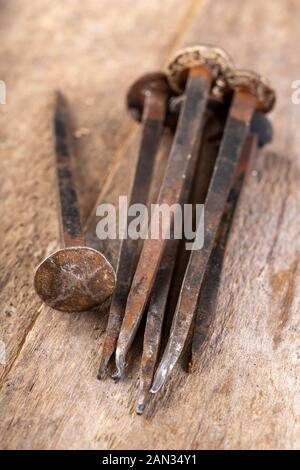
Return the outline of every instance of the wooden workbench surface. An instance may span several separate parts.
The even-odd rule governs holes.
[[[1,244],[0,267],[0,339],[6,346],[6,364],[0,365],[0,448],[171,449],[296,448],[300,446],[300,370],[299,261],[300,239],[299,221],[300,193],[300,107],[291,103],[291,82],[300,78],[299,50],[300,36],[299,20],[300,4],[297,0],[265,2],[258,0],[151,1],[67,0],[62,3],[49,0],[12,0],[0,2],[0,77],[7,85],[7,105],[0,105],[0,224]],[[198,360],[198,369],[190,376],[179,366],[166,388],[151,404],[143,418],[134,415],[134,406],[137,389],[137,360],[130,371],[130,377],[119,383],[97,381],[96,376],[107,315],[104,311],[81,314],[63,314],[43,306],[32,287],[33,270],[42,257],[59,246],[51,131],[54,89],[62,88],[70,102],[75,132],[76,172],[83,218],[85,224],[97,201],[113,201],[128,190],[137,146],[138,126],[131,121],[124,104],[125,90],[139,74],[161,68],[170,54],[180,46],[200,42],[220,45],[230,53],[239,67],[253,68],[270,78],[277,92],[278,103],[271,117],[274,127],[274,140],[259,155],[245,185],[228,244],[215,316]]]

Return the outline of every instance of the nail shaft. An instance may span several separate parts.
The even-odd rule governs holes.
[[[80,246],[84,245],[84,238],[81,227],[77,195],[72,175],[71,164],[72,157],[71,152],[71,139],[69,121],[69,115],[66,101],[63,95],[59,92],[56,93],[56,103],[54,119],[55,156],[56,160],[57,181],[59,194],[58,201],[60,217],[60,226],[62,243],[64,247],[76,246]]]

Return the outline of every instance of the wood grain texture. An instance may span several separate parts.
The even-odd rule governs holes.
[[[0,444],[2,448],[171,449],[300,448],[299,252],[300,246],[298,211],[300,200],[299,177],[300,107],[291,104],[291,81],[299,78],[299,62],[296,49],[300,39],[299,21],[300,7],[298,0],[258,1],[210,0],[183,7],[183,2],[138,2],[129,13],[129,2],[118,2],[118,8],[103,1],[100,13],[98,1],[74,2],[76,14],[54,2],[23,2],[15,0],[4,7],[0,25],[5,40],[1,45],[0,63],[5,65],[5,78],[14,91],[7,106],[1,109],[1,191],[5,198],[1,217],[4,234],[1,263],[1,334],[8,345],[8,365],[4,374],[0,399]],[[239,67],[253,68],[270,78],[278,94],[277,106],[271,117],[274,124],[274,140],[259,156],[243,190],[228,244],[214,318],[199,356],[198,369],[188,376],[179,365],[165,389],[152,403],[145,418],[134,415],[134,405],[137,389],[138,359],[132,357],[129,377],[117,384],[110,381],[97,382],[96,375],[106,318],[104,311],[73,315],[60,313],[40,305],[33,292],[31,282],[33,266],[46,248],[55,247],[57,230],[53,185],[50,124],[52,100],[51,91],[58,78],[73,104],[77,126],[93,129],[89,137],[78,142],[78,180],[83,190],[81,196],[85,220],[105,179],[101,200],[112,201],[131,184],[127,163],[136,158],[137,125],[130,134],[130,123],[121,105],[125,90],[136,74],[162,64],[174,40],[178,46],[202,42],[219,44],[229,51]],[[97,100],[94,108],[79,102],[77,71],[85,73],[80,95]],[[108,78],[111,89],[104,97],[103,88]],[[108,60],[109,51],[116,54],[116,62]],[[80,31],[80,39],[74,39],[74,30]],[[50,38],[54,38],[55,47],[49,47]],[[114,257],[116,251],[107,247]]]

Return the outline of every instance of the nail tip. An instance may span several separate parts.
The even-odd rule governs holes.
[[[61,90],[60,89],[56,89],[54,93],[55,93],[56,107],[59,108],[65,108],[67,104],[67,101],[65,96]]]
[[[108,363],[110,358],[110,356],[104,355],[102,355],[99,368],[98,370],[98,374],[97,376],[98,380],[103,380],[106,376]]]
[[[156,394],[164,385],[169,374],[169,369],[163,366],[164,367],[159,367],[156,372],[151,388],[150,393],[152,394]]]
[[[102,381],[105,377],[106,373],[105,375],[105,371],[99,370],[97,375],[97,379],[100,381]]]
[[[145,409],[146,405],[147,398],[146,397],[146,392],[145,394],[142,390],[139,396],[138,396],[136,408],[136,412],[138,415],[142,415]]]
[[[151,395],[152,394],[155,394],[160,390],[164,383],[163,381],[154,381],[152,386],[150,390]]]
[[[124,367],[123,367],[120,365],[116,365],[116,369],[111,376],[111,378],[117,381],[118,380],[122,379],[124,375]]]
[[[115,358],[116,370],[114,374],[117,378],[122,378],[124,373],[125,367],[125,356],[121,350],[117,348],[116,351]]]
[[[138,415],[142,415],[144,412],[145,408],[145,404],[138,404],[136,407],[136,414]]]
[[[118,369],[118,370],[115,371],[111,376],[111,378],[115,381],[121,380],[123,377],[123,371]]]

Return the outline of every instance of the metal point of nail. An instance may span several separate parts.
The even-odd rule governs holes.
[[[77,197],[71,170],[71,156],[69,120],[67,105],[65,98],[61,93],[57,91],[54,116],[55,161],[58,187],[58,197],[60,218],[61,240],[63,247],[50,255],[37,267],[34,279],[34,285],[37,293],[46,304],[58,310],[71,312],[88,310],[104,302],[112,293],[115,283],[115,276],[113,268],[103,255],[96,250],[85,246],[85,242],[81,227]]]
[[[204,245],[202,250],[192,250],[174,316],[169,339],[162,358],[156,372],[152,386],[151,392],[155,393],[162,387],[178,360],[184,348],[194,317],[200,290],[209,258],[211,254],[217,232],[230,190],[232,186],[237,165],[242,152],[254,111],[259,110],[266,112],[271,110],[275,101],[275,94],[268,82],[255,73],[241,70],[231,70],[225,80],[227,85],[233,92],[232,101],[227,119],[221,144],[205,204],[205,216]]]

